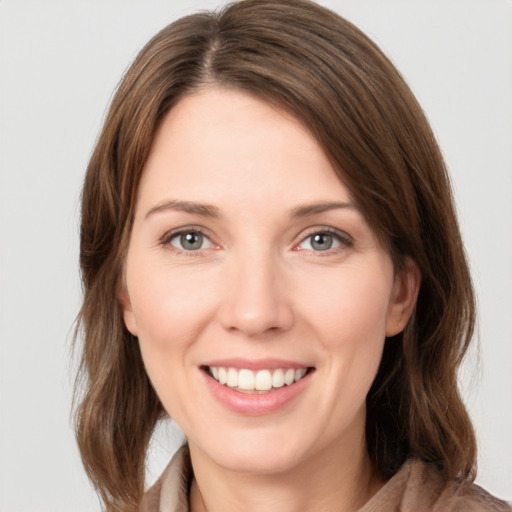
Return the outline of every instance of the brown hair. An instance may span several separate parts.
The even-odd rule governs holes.
[[[80,259],[85,299],[77,322],[84,341],[77,393],[82,392],[76,412],[78,445],[88,474],[110,512],[135,510],[143,492],[145,459],[149,438],[163,410],[145,372],[137,343],[126,330],[116,295],[132,223],[139,181],[156,130],[163,116],[185,95],[211,84],[244,90],[291,113],[311,131],[399,268],[405,256],[412,258],[421,270],[422,282],[415,311],[405,331],[386,341],[380,370],[367,398],[367,444],[370,455],[384,478],[394,474],[406,458],[413,455],[436,465],[445,479],[473,479],[476,451],[473,429],[457,388],[457,369],[472,337],[474,321],[474,300],[470,277],[456,219],[449,182],[442,156],[423,112],[401,76],[376,45],[350,23],[330,11],[306,0],[243,0],[229,5],[218,13],[201,13],[180,19],[162,30],[142,49],[118,87],[88,167],[83,190]]]

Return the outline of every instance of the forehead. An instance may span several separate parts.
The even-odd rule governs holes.
[[[209,202],[233,202],[247,204],[257,199],[282,203],[350,200],[350,194],[335,172],[326,155],[312,135],[297,119],[253,96],[237,90],[216,87],[186,96],[165,116],[156,134],[144,171],[139,192],[140,202],[154,201],[166,193],[174,198],[187,199],[192,194],[194,200]]]

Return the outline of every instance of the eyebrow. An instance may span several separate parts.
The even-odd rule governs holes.
[[[291,215],[292,218],[298,218],[307,217],[335,209],[341,209],[346,208],[357,209],[353,203],[347,202],[319,202],[301,206],[299,206],[293,209]]]
[[[210,204],[187,201],[175,200],[167,200],[156,205],[148,210],[146,214],[146,218],[155,213],[168,210],[173,210],[213,218],[220,218],[221,214],[218,208]],[[317,214],[336,209],[351,208],[356,209],[355,205],[349,202],[319,202],[315,203],[299,206],[291,210],[291,218],[300,218],[312,216]]]
[[[145,216],[147,218],[154,213],[169,210],[181,211],[187,213],[213,218],[221,218],[220,211],[215,206],[207,204],[187,201],[173,200],[169,200],[160,203],[149,209]]]

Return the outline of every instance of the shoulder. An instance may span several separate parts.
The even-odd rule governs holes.
[[[462,485],[455,483],[451,483],[445,487],[439,498],[439,505],[437,510],[448,510],[456,512],[471,512],[475,511],[504,512],[512,512],[512,508],[505,502],[495,497],[479,486],[475,484],[470,484]]]
[[[425,463],[416,459],[410,459],[402,467],[367,504],[359,512],[374,512],[386,510],[400,512],[512,512],[512,508],[477,485],[452,481],[446,483],[434,466]]]
[[[144,495],[140,504],[139,512],[152,512],[156,511],[167,512],[188,512],[189,508],[188,503],[188,497],[192,474],[189,451],[187,446],[182,446],[175,454],[169,464],[160,477],[148,491]]]
[[[403,497],[404,501],[410,503],[411,507],[403,510],[419,510],[413,506],[415,501],[429,505],[427,509],[436,512],[480,512],[484,511],[495,512],[511,512],[512,510],[506,503],[496,498],[477,485],[453,481],[445,482],[435,467],[418,460],[412,460],[407,463],[405,469],[408,474],[407,484],[405,488]]]

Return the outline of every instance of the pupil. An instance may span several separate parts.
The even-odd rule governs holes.
[[[189,233],[181,235],[181,239],[180,241],[183,248],[190,250],[196,250],[201,248],[202,242],[202,235],[198,233]]]
[[[312,243],[312,247],[317,250],[321,251],[330,249],[333,242],[333,238],[330,234],[321,233],[313,236]]]

